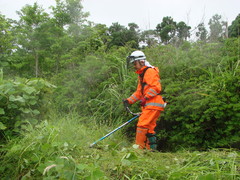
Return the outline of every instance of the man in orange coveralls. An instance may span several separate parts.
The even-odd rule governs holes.
[[[128,62],[133,64],[137,74],[138,74],[138,81],[137,90],[128,98],[124,100],[124,103],[133,104],[138,101],[140,101],[142,112],[139,118],[137,125],[136,136],[136,140],[135,144],[137,144],[140,149],[149,149],[156,150],[157,148],[156,138],[156,134],[154,130],[156,126],[156,121],[160,117],[160,113],[164,110],[165,105],[161,95],[160,96],[161,88],[159,72],[158,68],[150,65],[146,58],[145,54],[141,51],[133,51],[128,58]]]

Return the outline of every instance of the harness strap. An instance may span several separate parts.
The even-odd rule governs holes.
[[[141,85],[141,92],[143,96],[144,87],[148,84],[144,82],[143,81],[144,75],[147,70],[148,69],[151,67],[146,67],[141,74],[139,74],[140,81]]]

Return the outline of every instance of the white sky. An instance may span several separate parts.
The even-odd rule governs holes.
[[[117,22],[122,25],[126,26],[130,23],[135,22],[142,30],[151,29],[156,29],[157,24],[161,23],[163,17],[167,16],[171,16],[174,21],[178,22],[183,21],[189,25],[194,29],[200,22],[204,22],[206,26],[209,20],[213,15],[218,14],[222,16],[222,20],[228,21],[230,25],[240,12],[240,0],[82,0],[82,4],[85,12],[90,12],[88,19],[96,23],[101,23],[110,26],[112,23]],[[20,11],[23,6],[27,4],[32,4],[36,1],[48,12],[49,12],[48,6],[55,5],[55,0],[4,0],[0,0],[0,12],[8,18],[14,19],[18,20],[18,16],[15,11]]]

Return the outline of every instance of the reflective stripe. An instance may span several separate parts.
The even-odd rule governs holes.
[[[139,100],[135,95],[130,96],[133,97],[136,101]]]
[[[138,99],[136,96],[132,95],[129,99],[133,102],[136,102]]]
[[[148,89],[152,92],[156,95],[157,95],[157,92],[153,89]]]
[[[132,100],[131,96],[129,99],[130,99],[133,104],[135,102],[133,98]]]
[[[148,103],[144,106],[146,107],[147,106],[155,106],[164,108],[165,107],[164,104],[156,103]]]
[[[146,94],[152,95],[150,96],[154,96],[156,95],[149,92]]]

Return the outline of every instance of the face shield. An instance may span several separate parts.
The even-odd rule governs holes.
[[[126,59],[127,68],[130,69],[128,68],[133,68],[134,60],[135,62],[135,57],[133,56],[128,56]]]
[[[138,57],[134,56],[128,56],[126,62],[127,60],[126,65],[127,63],[127,68],[133,68],[134,66],[134,62],[137,61],[141,61],[139,60],[145,61],[145,58],[147,57],[143,56],[136,56]]]

